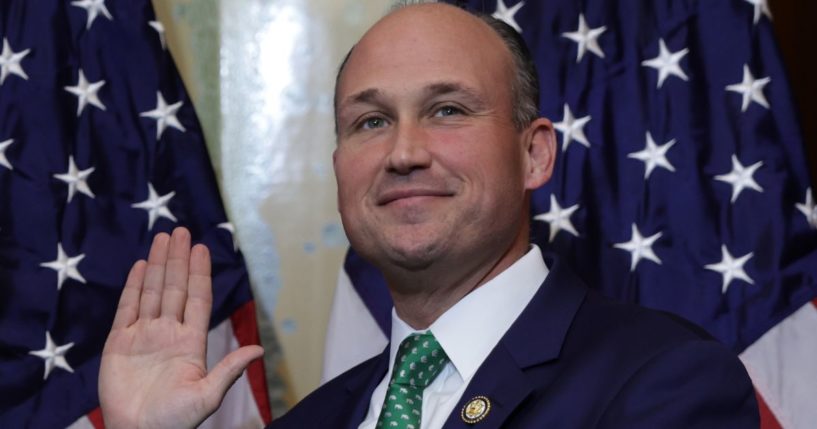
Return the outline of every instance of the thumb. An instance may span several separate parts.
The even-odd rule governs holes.
[[[232,385],[241,375],[248,365],[254,360],[263,356],[264,349],[257,345],[248,345],[240,348],[232,352],[222,359],[209,373],[205,379],[209,388],[207,394],[209,403],[215,408],[219,406],[227,391]]]

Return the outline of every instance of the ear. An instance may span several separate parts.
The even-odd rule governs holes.
[[[555,160],[556,148],[556,138],[552,123],[547,118],[538,118],[531,123],[526,130],[525,135],[526,143],[525,190],[533,190],[545,184],[551,177]]]

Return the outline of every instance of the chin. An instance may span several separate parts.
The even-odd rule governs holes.
[[[397,257],[393,258],[389,261],[391,267],[398,267],[407,271],[423,271],[432,265],[436,258],[430,257],[426,254],[409,254],[401,254]]]
[[[354,249],[367,260],[384,272],[396,269],[400,270],[419,271],[427,268],[439,260],[449,249],[450,243],[446,239],[456,235],[445,225],[440,225],[437,221],[418,225],[404,225],[355,230],[356,234],[347,234]]]
[[[429,268],[436,260],[437,262],[442,251],[438,243],[404,243],[399,243],[383,248],[379,254],[373,259],[377,259],[376,264],[384,271],[396,269],[394,268],[410,271],[419,271]]]

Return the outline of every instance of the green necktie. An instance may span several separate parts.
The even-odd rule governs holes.
[[[397,352],[391,379],[388,388],[386,396],[376,427],[384,429],[420,429],[423,391],[436,377],[448,361],[448,357],[432,334],[429,332],[424,334],[413,334],[402,341]]]

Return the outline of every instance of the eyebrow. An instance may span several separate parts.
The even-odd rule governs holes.
[[[484,97],[474,88],[455,82],[439,82],[428,85],[425,89],[426,94],[428,98],[451,94],[458,94],[463,97],[478,110],[482,109],[484,107],[485,103]]]
[[[473,103],[477,109],[483,108],[485,104],[484,97],[475,89],[465,85],[455,82],[437,82],[427,85],[423,90],[424,98],[431,98],[451,94],[459,94],[465,98],[468,102]],[[339,111],[350,105],[359,104],[379,104],[385,96],[382,90],[375,88],[369,88],[354,94],[344,99],[339,106]]]
[[[376,88],[371,88],[359,92],[350,96],[345,98],[339,105],[338,108],[339,111],[346,107],[350,105],[358,104],[375,103],[379,99],[383,98],[383,92]]]

